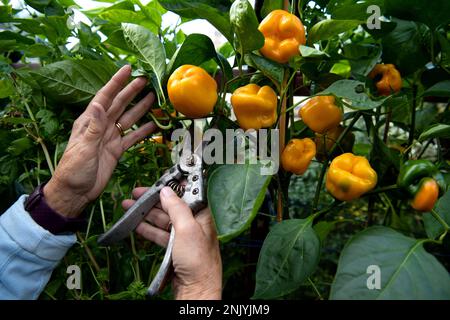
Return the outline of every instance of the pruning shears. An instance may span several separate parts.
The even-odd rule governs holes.
[[[177,194],[190,208],[194,214],[207,206],[204,178],[203,165],[201,154],[203,143],[201,143],[193,153],[191,143],[190,134],[188,131],[184,136],[182,152],[178,162],[172,167],[152,186],[136,202],[108,231],[99,237],[98,244],[108,246],[125,238],[143,221],[145,217],[155,205],[159,203],[160,199],[159,193],[161,189],[167,186],[171,187]],[[175,237],[175,230],[170,224],[170,237],[162,263],[155,277],[148,288],[148,295],[152,296],[158,294],[164,287],[171,274],[172,260],[172,254]]]

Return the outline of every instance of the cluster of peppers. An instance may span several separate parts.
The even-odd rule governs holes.
[[[299,116],[303,121],[315,134],[314,141],[308,138],[290,140],[281,155],[281,165],[285,171],[298,175],[305,173],[314,157],[321,162],[332,160],[326,176],[326,189],[339,201],[351,201],[360,197],[375,188],[377,184],[377,174],[366,158],[352,154],[355,137],[350,131],[336,148],[335,145],[345,129],[340,123],[343,119],[342,109],[336,105],[335,96],[316,96],[300,109]],[[203,69],[192,65],[185,65],[180,67],[170,76],[167,87],[170,100],[176,110],[189,118],[200,118],[208,116],[212,112],[218,98],[216,81]],[[291,58],[300,54],[298,46],[306,44],[305,30],[301,20],[293,14],[283,10],[274,10],[261,22],[259,29],[264,36],[266,42],[259,52],[267,58],[280,63],[287,63]],[[251,83],[235,90],[230,100],[238,123],[243,130],[270,128],[277,122],[278,94],[269,86],[262,86]],[[398,180],[398,187],[404,190],[412,200],[412,207],[420,211],[430,211],[434,206],[439,196],[445,189],[444,177],[430,161],[407,161],[402,167]],[[377,64],[369,76],[374,81],[379,95],[388,96],[401,90],[403,81],[400,74],[393,64]]]

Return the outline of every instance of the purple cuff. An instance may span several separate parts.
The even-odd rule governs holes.
[[[45,200],[43,189],[46,183],[39,185],[27,199],[25,203],[25,210],[29,212],[34,221],[48,231],[55,235],[65,233],[73,233],[86,228],[86,221],[85,217],[75,218],[66,218],[49,207]]]

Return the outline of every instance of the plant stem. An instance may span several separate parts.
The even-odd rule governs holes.
[[[446,232],[448,232],[450,230],[450,226],[447,224],[445,220],[443,220],[441,216],[433,209],[431,212],[432,216],[443,226]]]
[[[101,271],[100,270],[100,268],[92,252],[86,243],[85,239],[81,236],[80,232],[77,232],[76,234],[78,239],[85,250],[88,256],[96,271],[97,272]]]
[[[101,197],[99,201],[101,216],[103,228],[103,231],[106,232],[106,222],[104,210],[102,198]]]
[[[286,139],[286,113],[287,99],[286,95],[283,94],[281,104],[280,118],[279,127],[280,132],[279,141],[279,159],[281,159],[281,155],[285,147]],[[277,218],[277,221],[280,222],[283,220],[283,188],[281,187],[282,183],[280,185],[278,192]],[[286,71],[284,79],[281,85],[281,92],[284,92],[286,90],[289,73]]]
[[[386,122],[385,127],[384,136],[383,140],[386,145],[388,142],[389,134],[390,124],[392,117],[392,110],[390,106],[389,105],[386,118]]]
[[[430,139],[422,150],[417,159],[421,159],[426,151],[430,145],[432,143],[433,139]]]
[[[40,135],[39,128],[37,124],[36,120],[27,102],[23,101],[25,108],[26,108],[31,120],[33,121],[33,125],[36,131],[37,137],[36,141],[40,144],[45,156],[47,164],[49,168],[51,175],[55,174],[54,173],[54,169],[52,161],[50,155],[42,137]]]
[[[308,281],[317,295],[320,300],[324,300],[321,294],[317,288],[314,283],[311,279],[312,278],[308,278]]]
[[[412,98],[411,117],[411,126],[409,136],[408,146],[412,146],[414,142],[415,129],[416,125],[416,118],[417,98],[417,86],[414,82],[412,88]]]
[[[375,195],[377,194],[384,193],[388,191],[391,191],[399,189],[400,188],[396,185],[390,185],[392,186],[383,187],[372,191],[365,194],[365,196]]]
[[[138,255],[136,250],[134,233],[131,233],[131,246],[133,255],[133,259],[135,271],[135,280],[137,281],[141,281],[140,270]]]

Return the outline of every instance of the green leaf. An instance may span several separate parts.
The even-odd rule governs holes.
[[[25,0],[25,3],[30,6],[36,10],[49,16],[52,15],[64,15],[64,8],[55,0]]]
[[[398,23],[395,29],[382,39],[383,51],[383,62],[395,64],[403,76],[407,76],[415,72],[419,69],[424,67],[431,59],[430,55],[428,52],[428,43],[431,43],[429,31],[424,25],[420,25],[412,21],[406,21],[397,19],[393,19],[393,22]]]
[[[419,140],[421,142],[431,139],[438,138],[450,138],[450,125],[441,124],[437,124],[432,126],[432,127],[428,129],[420,135]]]
[[[383,9],[385,0],[331,0],[329,3],[327,8],[331,15],[333,19],[345,19],[366,20],[370,17],[371,13],[367,13],[368,6],[374,5],[378,6],[381,10],[381,14],[383,14]]]
[[[377,63],[381,58],[382,53],[382,49],[380,45],[368,44],[362,44],[348,43],[343,48],[343,56],[350,62],[351,68],[351,72],[353,76],[367,76],[373,69]]]
[[[210,1],[204,0],[159,0],[159,3],[167,10],[174,12],[183,17],[193,19],[206,19],[220,32],[224,35],[231,44],[233,41],[233,37],[232,28],[229,19],[229,7],[230,3],[227,1],[214,0]]]
[[[147,29],[138,25],[126,23],[122,25],[123,34],[130,49],[135,52],[138,58],[142,63],[145,69],[153,73],[151,78],[153,86],[157,89],[160,102],[165,100],[161,82],[166,70],[166,58],[164,46],[159,39],[158,36],[152,33]]]
[[[200,34],[192,34],[187,36],[181,47],[176,51],[169,64],[167,68],[168,72],[168,75],[172,74],[177,68],[183,65],[187,64],[199,66],[203,63],[216,57],[216,53],[214,45],[210,38],[208,36]]]
[[[248,65],[253,67],[259,70],[267,77],[277,84],[281,84],[284,78],[284,67],[280,64],[255,54],[247,54],[245,57],[245,61]]]
[[[327,40],[344,32],[349,31],[354,29],[364,22],[357,20],[338,20],[326,19],[328,20],[323,20],[318,23],[312,27],[308,34],[308,43],[313,44],[319,41],[323,40]]]
[[[9,78],[0,78],[0,99],[6,98],[10,96],[14,93],[14,87],[11,79]]]
[[[334,64],[330,71],[330,73],[336,74],[344,78],[346,78],[350,77],[351,71],[351,66],[349,61],[347,60],[340,60]]]
[[[235,45],[236,50],[242,55],[262,48],[265,40],[263,34],[258,29],[259,23],[254,10],[251,5],[247,0],[236,0],[232,5],[230,11],[230,20],[235,36],[236,34]]]
[[[27,56],[32,57],[45,57],[50,54],[50,53],[52,50],[49,46],[39,43],[37,43],[27,47],[26,50]]]
[[[301,57],[306,58],[319,58],[330,57],[327,53],[319,50],[312,47],[304,46],[305,45],[300,45],[300,49]]]
[[[157,33],[159,29],[159,25],[147,18],[147,16],[141,12],[137,12],[128,10],[120,9],[115,9],[113,10],[108,10],[104,12],[99,15],[100,18],[111,22],[112,23],[118,23],[116,24],[125,23],[131,23],[140,25],[148,29],[153,33]]]
[[[220,240],[225,242],[232,239],[248,229],[263,202],[266,190],[272,176],[261,175],[262,166],[258,164],[246,164],[244,165],[224,165],[215,170],[210,177],[208,181],[208,203],[217,228],[218,236]]]
[[[424,97],[428,97],[432,96],[437,97],[450,97],[450,80],[446,80],[438,83],[434,85],[430,88],[425,91],[423,95]]]
[[[58,103],[71,104],[76,105],[85,106],[102,87],[109,81],[116,70],[115,66],[101,61],[93,60],[86,60],[78,61],[66,60],[47,65],[36,71],[31,73],[36,81],[39,85],[46,97]]]
[[[335,228],[336,224],[340,222],[341,221],[332,221],[334,222],[326,221],[322,221],[318,223],[317,223],[313,228],[319,239],[322,244],[323,244],[330,232]]]
[[[368,90],[363,82],[361,82],[354,80],[339,80],[334,83],[327,89],[319,93],[319,95],[328,95],[332,94],[340,98],[348,99],[352,109],[357,110],[369,110],[374,109],[382,105],[388,98],[383,98],[379,100],[371,100],[367,93]]]
[[[8,22],[11,20],[12,8],[10,5],[2,5],[4,6],[0,6],[0,22]]]
[[[320,241],[313,229],[311,219],[303,220],[291,219],[293,220],[286,220],[274,226],[265,240],[258,260],[256,276],[256,286],[253,299],[274,299],[287,294],[297,289],[315,270],[319,261],[320,249]]]
[[[431,1],[417,0],[390,0],[385,2],[386,14],[405,20],[411,20],[421,22],[427,25],[431,28],[434,29],[440,25],[445,25],[450,22],[450,2],[447,0],[435,0]]]
[[[430,239],[435,239],[442,235],[445,231],[444,226],[437,220],[435,218],[431,213],[425,213],[423,216],[425,228],[427,235]],[[450,226],[450,211],[447,209],[450,208],[450,189],[445,195],[440,198],[435,206],[434,210],[436,214],[440,216],[445,223]]]
[[[11,144],[7,149],[7,151],[13,155],[17,156],[29,150],[33,147],[33,145],[32,141],[28,138],[27,137],[23,137],[15,140],[11,142]]]
[[[359,233],[348,242],[341,254],[336,275],[331,288],[330,299],[337,300],[365,299],[370,300],[374,299],[389,300],[394,299],[399,300],[450,299],[450,277],[448,273],[435,257],[425,251],[423,247],[424,241],[407,237],[391,229],[384,227],[372,227]],[[381,289],[370,290],[367,285],[372,283],[370,278],[371,274],[367,272],[369,266],[379,266],[381,273]]]
[[[392,167],[398,171],[400,168],[400,155],[398,151],[389,148],[380,137],[375,133],[372,144],[372,148],[370,156],[370,162],[374,169],[378,175],[379,181],[383,181],[383,179]]]
[[[283,0],[264,0],[263,5],[261,9],[261,15],[263,18],[265,17],[271,12],[278,9],[283,9],[284,5]]]

